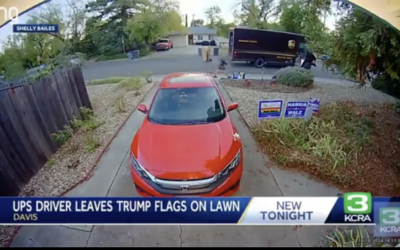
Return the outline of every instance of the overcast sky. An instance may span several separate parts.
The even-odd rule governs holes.
[[[233,12],[233,8],[235,3],[237,3],[237,0],[217,0],[219,1],[211,0],[178,0],[180,4],[180,10],[182,15],[188,15],[189,24],[192,19],[194,14],[194,19],[205,19],[204,13],[207,8],[216,4],[221,8],[222,15],[225,21],[230,22],[234,21]],[[10,23],[0,29],[0,44],[3,45],[3,43],[7,37],[12,34],[12,24]],[[326,25],[328,28],[333,29],[335,20],[332,16],[328,16],[326,21]],[[29,13],[19,17],[19,23],[26,23]],[[65,0],[51,0],[58,4],[65,4]]]

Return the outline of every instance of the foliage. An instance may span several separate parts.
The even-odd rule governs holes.
[[[105,61],[121,59],[126,59],[128,58],[126,54],[115,54],[113,55],[101,55],[96,58],[96,61]]]
[[[168,35],[169,32],[182,32],[187,29],[182,25],[182,21],[177,8],[172,1],[158,1],[155,3],[149,4],[147,8],[141,10],[140,14],[134,16],[129,19],[125,28],[125,31],[128,35],[130,41],[136,41],[145,44],[148,52],[149,48],[149,45],[161,37]]]
[[[79,130],[80,129],[85,132],[94,130],[103,124],[103,122],[99,121],[94,114],[92,110],[81,106],[80,110],[80,114],[81,112],[82,119],[80,120],[75,117],[73,119],[70,124],[70,126],[73,130],[75,132]]]
[[[219,6],[217,5],[213,5],[205,10],[205,14],[207,22],[207,25],[210,27],[216,27],[218,23],[219,24],[223,22],[223,20],[221,16],[221,10]]]
[[[128,79],[130,77],[109,77],[111,78],[99,79],[93,80],[87,85],[93,85],[110,84],[115,84],[119,83],[124,80]]]
[[[312,72],[303,68],[299,67],[286,67],[279,70],[276,75],[277,83],[289,86],[298,87],[308,87],[313,85],[314,80],[314,76]]]
[[[52,64],[57,67],[69,66],[71,59],[78,57],[83,65],[87,57],[98,57],[98,61],[119,58],[126,58],[125,53],[132,50],[139,49],[142,57],[148,54],[150,44],[160,37],[174,31],[178,32],[186,30],[181,23],[181,18],[178,12],[178,3],[172,0],[131,0],[127,1],[113,0],[99,0],[91,1],[87,5],[77,0],[67,0],[60,4],[51,2],[31,12],[27,22],[32,24],[43,23],[59,24],[60,30],[58,34],[29,33],[25,35],[17,34],[8,37],[3,45],[3,50],[0,54],[0,70],[7,79],[17,79],[26,75],[26,69],[38,67],[43,64]],[[139,26],[129,26],[128,22],[139,24]]]
[[[329,38],[326,42],[327,53],[331,58],[324,63],[327,68],[335,64],[341,73],[348,77],[352,78],[361,83],[371,80],[370,73],[381,74],[387,75],[391,80],[399,79],[400,61],[399,62],[400,53],[399,46],[400,36],[397,30],[387,26],[383,21],[359,9],[346,6],[338,8],[342,16],[337,23],[335,32],[334,30]]]
[[[325,233],[322,242],[321,246],[324,247],[392,247],[392,245],[388,244],[379,243],[379,240],[374,239],[370,237],[368,232],[366,226],[355,226],[355,228],[343,228],[345,229],[335,228]],[[400,247],[398,244],[397,247]]]
[[[261,28],[261,29],[265,28],[268,23],[268,20],[278,15],[278,11],[279,1],[271,0],[241,0],[237,2],[236,8],[234,12],[235,19],[238,24],[252,28]]]
[[[135,91],[140,90],[143,86],[141,78],[137,77],[131,77],[133,78],[128,78],[124,80],[123,80],[117,84],[116,88],[119,89],[123,89],[127,91]]]
[[[398,121],[394,114],[394,107],[387,105],[358,105],[352,101],[344,103],[333,103],[322,105],[317,116],[307,122],[301,119],[288,119],[266,120],[252,124],[251,130],[260,148],[282,167],[304,172],[322,181],[336,185],[339,189],[350,190],[359,190],[365,192],[370,192],[377,196],[386,195],[398,195],[400,185],[397,181],[399,177],[398,167],[399,159],[396,149],[398,141],[397,130]]]
[[[39,69],[33,76],[29,77],[30,79],[35,80],[35,81],[40,79],[44,77],[46,77],[52,74],[55,68],[56,67],[52,64],[51,64],[49,65],[48,65],[44,68],[43,69]]]
[[[195,26],[203,26],[204,24],[204,20],[202,19],[193,19],[191,22],[190,26],[192,27]]]
[[[86,148],[87,152],[91,153],[95,151],[101,144],[100,138],[94,135],[89,134],[89,135],[86,136]]]
[[[60,145],[64,144],[66,142],[72,137],[73,133],[73,129],[69,126],[65,125],[67,126],[64,126],[64,130],[59,131],[52,134],[51,137],[54,142]]]

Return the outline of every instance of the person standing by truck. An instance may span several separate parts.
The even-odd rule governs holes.
[[[300,66],[306,69],[311,69],[311,66],[316,66],[315,61],[316,63],[316,58],[314,54],[313,54],[311,50],[306,47],[305,46],[304,52],[301,59],[301,64]]]

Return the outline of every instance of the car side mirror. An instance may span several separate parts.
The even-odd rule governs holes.
[[[231,110],[235,110],[239,107],[238,103],[232,103],[230,104],[229,104],[228,108],[228,112],[233,111]]]
[[[146,114],[148,110],[147,109],[146,105],[143,104],[139,104],[138,106],[138,110],[143,113]]]

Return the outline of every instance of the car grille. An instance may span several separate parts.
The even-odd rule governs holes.
[[[207,193],[218,187],[220,185],[233,173],[236,168],[237,164],[239,164],[241,160],[241,154],[239,153],[237,157],[230,162],[225,168],[216,175],[212,177],[204,179],[192,180],[172,180],[160,179],[156,178],[154,181],[148,181],[149,184],[159,192],[164,194],[181,195],[194,195],[198,194]]]

